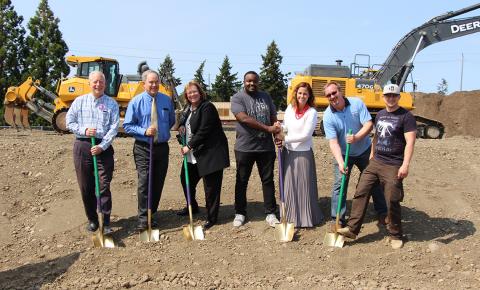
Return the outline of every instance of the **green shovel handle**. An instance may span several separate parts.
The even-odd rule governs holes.
[[[342,177],[340,191],[339,199],[337,203],[337,217],[339,217],[343,199],[344,194],[344,190],[346,181],[346,174],[342,174]],[[344,163],[344,168],[347,168],[348,164],[349,153],[350,149],[350,143],[347,143],[346,146],[345,158]],[[349,129],[348,131],[348,135],[352,134],[352,129]]]
[[[100,197],[100,184],[98,170],[97,160],[97,156],[95,155],[93,155],[94,174],[95,180],[95,194],[98,200]],[[91,147],[93,147],[96,145],[95,142],[95,137],[91,137]]]

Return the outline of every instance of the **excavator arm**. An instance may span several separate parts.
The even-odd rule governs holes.
[[[455,11],[446,13],[433,18],[429,21],[413,30],[403,37],[394,48],[387,59],[382,66],[373,77],[376,83],[382,87],[389,82],[396,83],[402,88],[405,83],[409,74],[413,68],[413,62],[417,54],[423,49],[432,44],[467,35],[478,32],[480,32],[480,16],[469,17],[467,18],[449,20],[452,18],[480,8],[480,3]]]

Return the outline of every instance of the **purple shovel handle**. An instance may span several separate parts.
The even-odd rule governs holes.
[[[153,137],[150,137],[149,140],[149,163],[148,182],[148,194],[147,192],[148,198],[147,197],[148,208],[150,211],[151,207],[151,198],[152,194],[153,176]]]
[[[280,198],[281,202],[284,202],[284,198],[283,179],[283,173],[282,158],[281,154],[283,149],[279,148],[278,147],[277,154],[279,169],[279,182],[280,194]]]

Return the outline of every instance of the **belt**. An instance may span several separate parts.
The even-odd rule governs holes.
[[[86,142],[91,142],[91,138],[85,137],[76,137],[76,140]],[[97,144],[101,143],[103,139],[101,138],[95,138],[95,144]]]
[[[137,140],[136,139],[135,144],[145,147],[149,147],[150,145],[149,143],[144,141]],[[165,142],[157,142],[159,143],[154,143],[153,145],[154,147],[159,146],[167,145],[169,143]]]

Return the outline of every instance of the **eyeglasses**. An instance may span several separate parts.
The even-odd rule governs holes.
[[[327,99],[328,98],[331,96],[335,96],[338,92],[339,91],[335,91],[333,92],[332,92],[326,95]]]
[[[387,98],[389,97],[394,98],[401,96],[398,94],[384,94],[383,96]]]

